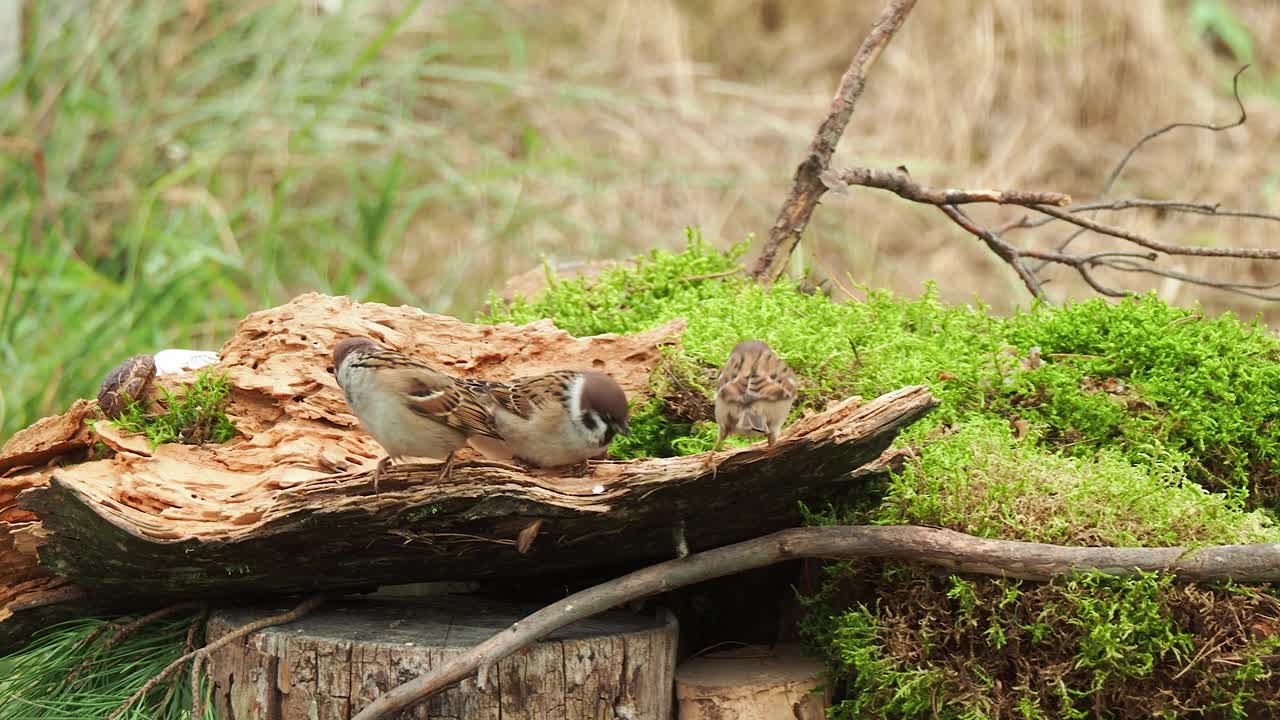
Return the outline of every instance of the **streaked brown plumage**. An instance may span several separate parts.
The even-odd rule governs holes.
[[[750,437],[766,436],[769,446],[774,444],[795,400],[797,389],[796,376],[786,363],[763,342],[756,340],[746,340],[735,347],[718,378],[715,411],[719,434],[713,450],[718,450],[724,439],[732,434]]]
[[[507,383],[491,383],[486,388],[493,403],[493,426],[502,442],[495,442],[489,437],[473,437],[472,444],[488,456],[497,459],[513,457],[539,467],[554,467],[575,465],[603,454],[616,434],[626,434],[629,430],[627,398],[621,387],[608,375],[592,371],[560,370],[541,375],[517,378]]]
[[[452,471],[454,453],[473,436],[497,436],[492,424],[493,416],[486,395],[489,383],[451,377],[431,365],[380,345],[366,337],[354,337],[338,342],[333,351],[335,374],[349,406],[364,428],[389,454],[379,462],[373,478],[375,493],[380,479],[391,459],[407,456],[437,458],[445,461],[439,478],[446,479]]]

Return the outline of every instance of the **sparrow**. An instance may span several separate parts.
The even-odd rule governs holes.
[[[482,399],[490,383],[454,378],[426,363],[380,345],[365,337],[351,337],[338,342],[333,351],[335,375],[349,406],[363,427],[389,454],[378,462],[373,478],[374,491],[391,460],[406,456],[444,459],[440,480],[447,479],[451,474],[455,452],[473,435],[496,437],[488,401]]]
[[[501,442],[493,442],[489,436],[472,437],[471,444],[490,458],[512,457],[531,465],[542,468],[577,465],[603,454],[615,436],[629,434],[628,402],[624,390],[607,374],[592,371],[560,370],[541,375],[520,377],[504,383],[489,383],[486,389],[491,403],[492,425]]]
[[[749,437],[766,435],[769,447],[774,445],[779,432],[789,413],[797,392],[797,382],[794,371],[763,342],[756,340],[749,340],[738,343],[718,377],[715,401],[715,414],[720,434],[712,450],[717,450],[728,435],[735,434]]]

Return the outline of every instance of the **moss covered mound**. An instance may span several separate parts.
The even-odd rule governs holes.
[[[681,316],[689,322],[683,342],[654,376],[655,399],[634,410],[633,433],[611,448],[620,457],[687,455],[709,449],[716,435],[710,412],[714,376],[736,342],[749,337],[764,339],[795,368],[803,383],[795,414],[853,394],[873,397],[909,384],[926,383],[943,404],[897,441],[919,448],[918,458],[880,487],[811,513],[812,522],[923,523],[989,537],[1072,544],[1161,546],[1280,541],[1268,509],[1280,498],[1280,344],[1258,324],[1167,306],[1151,295],[1113,303],[1097,300],[1056,308],[1036,305],[1009,318],[993,317],[984,307],[943,305],[929,285],[918,299],[861,288],[867,297],[835,300],[783,281],[767,290],[731,273],[746,245],[715,253],[694,232],[684,253],[654,252],[635,267],[619,267],[591,280],[556,280],[537,298],[494,304],[488,322],[552,319],[572,333],[633,332]],[[1184,586],[1156,576],[1121,580],[1087,575],[1042,585],[960,576],[894,563],[833,563],[823,592],[812,600],[805,629],[816,650],[829,657],[842,698],[834,717],[1247,717],[1280,698],[1280,683],[1268,667],[1280,644],[1280,606],[1267,588]]]
[[[991,317],[983,306],[948,306],[938,300],[932,284],[915,300],[869,289],[865,301],[834,302],[822,294],[807,294],[786,281],[766,289],[732,273],[746,244],[718,254],[693,231],[683,253],[654,251],[635,267],[617,267],[591,280],[549,280],[549,287],[540,297],[503,303],[491,297],[492,311],[480,321],[524,323],[547,317],[575,335],[640,331],[679,316],[689,320],[681,345],[670,350],[667,371],[654,378],[663,400],[632,410],[638,415],[637,432],[611,449],[622,457],[702,453],[715,441],[709,403],[715,374],[738,339],[764,339],[791,364],[804,381],[795,414],[853,394],[873,397],[908,384],[925,383],[944,403],[905,439],[914,443],[935,429],[979,418],[1001,418],[1030,433],[1036,446],[1083,458],[1107,447],[1132,464],[1175,464],[1203,486],[1265,501],[1280,495],[1280,344],[1257,323],[1245,324],[1229,316],[1209,320],[1198,311],[1168,307],[1153,296],[1112,303],[1096,300],[1060,308],[1038,306],[1009,318]]]

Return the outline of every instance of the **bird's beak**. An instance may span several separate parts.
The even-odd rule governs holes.
[[[623,436],[629,436],[629,422],[624,422],[622,423],[614,423],[613,428],[616,434]]]

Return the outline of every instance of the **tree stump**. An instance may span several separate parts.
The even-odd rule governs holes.
[[[830,702],[829,691],[822,691],[825,681],[825,668],[821,662],[803,655],[797,645],[779,645],[771,649],[761,646],[749,645],[695,657],[681,664],[676,673],[676,694],[680,720],[822,720]]]
[[[213,701],[218,717],[232,720],[348,719],[382,693],[449,660],[536,610],[538,606],[458,596],[415,598],[348,599],[322,608],[295,623],[261,630],[214,653],[205,669],[214,684]],[[626,720],[667,720],[671,714],[678,627],[675,617],[662,609],[657,617],[616,610],[568,626],[489,669],[483,687],[473,677],[400,714],[396,718],[470,720],[622,718]],[[216,611],[207,623],[210,642],[243,625],[289,608],[285,605]]]

